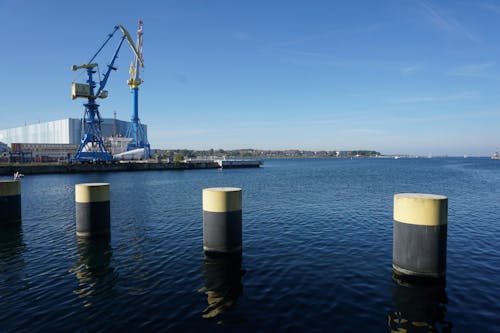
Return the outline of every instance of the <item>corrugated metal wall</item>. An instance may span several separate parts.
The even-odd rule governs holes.
[[[0,141],[10,145],[12,143],[49,143],[72,144],[80,144],[82,133],[82,124],[81,119],[66,118],[65,119],[42,123],[28,125],[20,127],[0,130]],[[102,135],[105,137],[113,135],[114,119],[106,118],[102,124]],[[124,136],[131,122],[117,120],[117,131],[119,135]],[[142,123],[145,132],[147,135],[147,126]]]

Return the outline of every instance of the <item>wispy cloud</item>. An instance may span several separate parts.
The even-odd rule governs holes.
[[[486,9],[487,11],[494,12],[498,14],[500,14],[500,5],[488,4],[480,4],[479,7],[482,8]]]
[[[493,66],[493,64],[489,63],[483,63],[481,64],[476,64],[464,65],[457,68],[451,71],[449,74],[453,76],[474,77],[482,77],[482,78],[490,76],[490,70]]]
[[[293,37],[285,40],[274,42],[263,47],[260,52],[279,58],[284,61],[299,65],[328,66],[342,66],[353,61],[349,60],[340,59],[334,50],[325,50],[325,46],[335,45],[337,39],[354,38],[357,36],[365,36],[378,31],[382,26],[380,23],[366,26],[346,29],[337,29],[329,30]],[[317,52],[318,44],[324,51]]]
[[[304,66],[342,66],[347,64],[347,61],[339,59],[337,56],[328,53],[296,50],[284,49],[277,49],[272,52],[269,52],[270,56],[278,59],[295,65]]]
[[[245,32],[243,32],[239,30],[235,30],[234,32],[233,30],[232,37],[235,39],[239,41],[247,41],[252,39],[252,36],[249,34]]]
[[[274,44],[273,47],[280,48],[288,47],[293,46],[304,44],[311,42],[322,41],[328,40],[333,38],[342,37],[347,35],[351,36],[360,35],[364,35],[376,32],[383,26],[379,24],[366,25],[368,26],[354,28],[344,29],[336,29],[328,30],[301,36]]]
[[[403,74],[411,74],[416,72],[422,69],[423,67],[422,65],[416,64],[417,65],[413,65],[402,67],[400,70],[400,72]]]
[[[431,18],[435,25],[442,29],[449,31],[453,31],[453,25],[446,19],[441,15],[432,7],[427,3],[426,2],[421,0],[416,0],[417,4],[421,6],[427,13]]]
[[[433,23],[438,29],[446,31],[452,33],[458,33],[464,36],[468,39],[474,42],[479,42],[478,38],[474,35],[467,29],[456,19],[452,17],[446,15],[439,11],[424,0],[415,0],[418,5],[423,8],[426,13]]]
[[[295,38],[275,43],[269,47],[271,48],[286,48],[295,46],[315,41],[321,41],[329,39],[339,34],[341,32],[338,30],[327,30],[329,31],[324,31],[313,34],[303,36],[299,36]]]
[[[393,101],[397,103],[408,104],[419,103],[442,102],[447,102],[468,99],[473,98],[477,98],[478,94],[474,92],[466,91],[448,95],[420,96],[406,97],[395,101]]]

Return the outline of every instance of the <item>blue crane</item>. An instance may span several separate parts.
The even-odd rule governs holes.
[[[131,64],[129,74],[130,72],[131,77],[127,82],[130,87],[133,97],[133,111],[130,125],[125,136],[132,139],[127,147],[127,151],[130,151],[138,149],[144,149],[144,158],[147,159],[150,157],[150,146],[144,129],[141,125],[138,113],[138,93],[140,84],[143,82],[140,78],[140,68],[144,67],[142,53],[142,44],[143,28],[142,30],[143,23],[140,19],[137,34],[136,48],[137,52],[135,56],[134,62]]]
[[[105,148],[102,136],[101,125],[102,121],[99,111],[99,104],[95,103],[97,98],[106,98],[109,93],[104,89],[109,78],[111,71],[117,69],[114,65],[124,41],[127,41],[138,60],[142,65],[142,58],[137,51],[129,34],[122,25],[117,25],[91,59],[85,64],[79,66],[75,65],[71,68],[74,71],[81,69],[85,69],[88,76],[87,84],[77,83],[72,83],[72,99],[81,98],[86,98],[84,117],[83,116],[84,135],[73,159],[82,162],[101,162],[112,161],[113,157]],[[94,60],[113,36],[119,28],[123,34],[113,56],[108,68],[98,86],[93,77],[99,64],[93,62]]]

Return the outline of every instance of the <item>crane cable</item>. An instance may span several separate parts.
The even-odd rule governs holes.
[[[75,72],[77,73],[74,78],[73,78],[71,82],[74,83],[82,76],[83,76],[84,72],[85,71],[79,71]]]

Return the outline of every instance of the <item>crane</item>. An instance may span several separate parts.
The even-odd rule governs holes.
[[[150,146],[144,128],[141,126],[138,114],[138,95],[139,87],[143,82],[140,78],[140,68],[144,67],[142,52],[143,21],[139,20],[137,35],[137,41],[135,46],[137,51],[134,61],[131,63],[129,72],[131,76],[127,83],[130,87],[133,97],[133,111],[130,125],[125,136],[132,139],[127,147],[127,151],[142,149],[144,150],[144,158],[147,159],[150,157]]]
[[[117,70],[114,64],[118,56],[118,54],[125,40],[127,41],[137,59],[138,63],[142,64],[142,58],[139,54],[127,30],[121,25],[117,25],[109,35],[106,40],[88,62],[82,65],[73,65],[71,70],[76,71],[80,69],[85,70],[88,76],[87,84],[78,83],[72,82],[72,99],[81,98],[87,99],[87,103],[84,104],[85,109],[83,119],[82,119],[84,131],[80,144],[73,159],[80,162],[97,161],[113,161],[112,155],[106,149],[102,137],[101,125],[102,121],[99,111],[99,105],[95,100],[99,98],[103,99],[108,96],[108,92],[104,89],[106,85],[112,70]],[[93,77],[99,64],[93,62],[97,56],[114,35],[117,30],[121,30],[122,36],[109,65],[103,77],[97,84]]]

